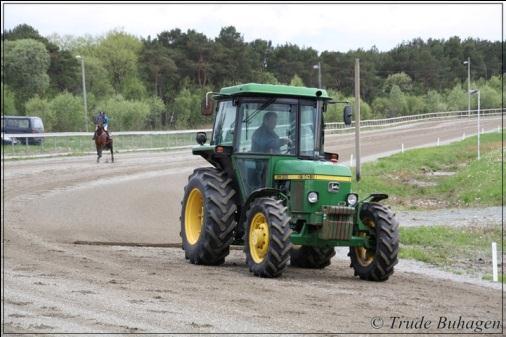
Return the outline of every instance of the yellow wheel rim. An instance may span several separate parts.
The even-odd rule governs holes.
[[[198,188],[194,188],[190,193],[187,199],[185,207],[185,224],[184,222],[186,238],[189,244],[193,245],[199,240],[200,234],[202,230],[204,219],[204,204],[202,194]]]
[[[250,224],[249,229],[249,246],[250,254],[254,262],[258,264],[262,262],[267,254],[269,246],[269,227],[265,215],[260,212],[255,214]]]
[[[362,266],[365,267],[369,266],[373,261],[374,259],[374,251],[371,250],[364,247],[355,247],[355,251],[358,263]],[[373,229],[375,226],[373,221],[369,219],[363,222],[370,228]],[[369,236],[368,235],[368,234],[364,232],[359,232],[357,236],[365,237]]]

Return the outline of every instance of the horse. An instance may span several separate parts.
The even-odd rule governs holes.
[[[106,133],[101,122],[97,126],[95,141],[97,153],[97,163],[99,163],[100,159],[102,156],[102,152],[105,148],[105,150],[110,150],[111,154],[111,160],[112,164],[114,162],[113,147],[113,142],[112,138],[108,137]]]

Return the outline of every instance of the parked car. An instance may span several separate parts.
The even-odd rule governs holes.
[[[1,121],[2,142],[4,143],[4,134],[20,134],[29,133],[31,134],[44,133],[44,128],[42,120],[38,117],[22,116],[2,116]],[[39,145],[43,142],[43,137],[16,137],[17,141],[24,144],[35,144]]]

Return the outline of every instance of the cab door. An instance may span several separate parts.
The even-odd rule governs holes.
[[[244,202],[253,191],[261,188],[273,186],[272,168],[273,158],[288,156],[295,156],[298,142],[296,132],[298,109],[298,101],[294,99],[274,98],[244,98],[239,101],[239,109],[237,127],[237,134],[233,158],[237,180],[241,187],[241,197]]]

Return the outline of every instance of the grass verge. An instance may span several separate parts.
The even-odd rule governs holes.
[[[362,178],[355,188],[359,194],[364,195],[375,192],[387,193],[390,197],[389,203],[406,209],[418,209],[452,207],[497,206],[502,204],[502,198],[501,189],[504,178],[501,174],[502,162],[502,133],[489,133],[481,135],[481,159],[477,161],[477,137],[471,137],[462,141],[443,146],[411,150],[380,159],[375,162],[364,164],[362,168]]]
[[[501,250],[501,235],[502,235],[500,226],[488,227],[465,227],[457,228],[442,226],[428,226],[426,227],[409,227],[400,229],[401,244],[399,256],[401,258],[417,260],[423,262],[458,273],[473,273],[482,275],[483,279],[493,278],[490,273],[492,268],[491,255],[491,242],[498,242],[498,249]],[[500,257],[501,252],[499,250],[498,255],[499,262],[501,261]],[[504,242],[501,251],[504,252]],[[505,279],[500,275],[503,283]]]

